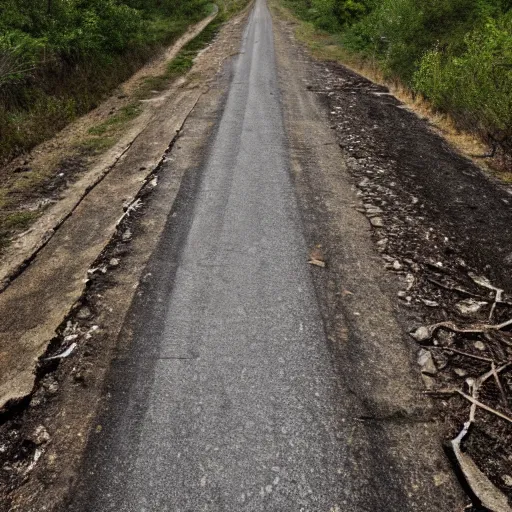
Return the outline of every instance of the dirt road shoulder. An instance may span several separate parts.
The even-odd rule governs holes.
[[[276,49],[281,72],[281,86],[292,161],[292,169],[308,241],[312,250],[321,252],[327,267],[313,269],[315,284],[334,359],[345,384],[351,391],[359,407],[349,413],[345,421],[351,421],[373,441],[374,449],[384,451],[392,467],[386,468],[368,468],[367,485],[376,490],[389,475],[397,495],[402,495],[410,510],[455,510],[462,507],[463,497],[438,442],[443,422],[436,414],[430,402],[422,396],[422,387],[413,364],[412,345],[403,331],[395,305],[397,282],[389,278],[383,270],[380,256],[374,247],[368,222],[355,208],[363,206],[357,195],[346,162],[329,122],[328,113],[309,86],[316,72],[315,64],[304,49],[294,41],[290,25],[275,17]],[[392,502],[388,496],[379,496],[375,508],[381,510],[392,510]],[[360,500],[364,504],[365,492],[362,484]],[[364,447],[357,446],[363,459]]]

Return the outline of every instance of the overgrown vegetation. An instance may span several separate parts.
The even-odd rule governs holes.
[[[208,0],[0,0],[0,163],[8,160],[54,134],[71,120],[95,107],[100,99],[139,68],[158,48],[169,43],[183,33],[189,24],[202,18],[212,8]]]
[[[434,107],[451,115],[461,127],[477,133],[494,146],[498,146],[510,155],[512,151],[512,0],[397,0],[285,0],[297,15],[323,30],[339,35],[339,42],[346,49],[368,59],[377,60],[390,78],[397,78],[415,92],[426,97]]]

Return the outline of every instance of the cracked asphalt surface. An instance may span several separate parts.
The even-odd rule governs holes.
[[[181,511],[383,511],[412,510],[443,510],[444,499],[415,495],[425,458],[413,452],[430,419],[408,418],[399,398],[382,415],[383,425],[374,410],[367,412],[371,399],[352,390],[366,379],[368,388],[376,375],[350,380],[350,363],[345,363],[346,375],[340,376],[339,354],[329,346],[309,265],[303,223],[290,173],[289,140],[286,135],[277,72],[272,21],[265,0],[256,0],[245,31],[241,53],[234,61],[229,92],[200,174],[185,182],[161,242],[154,255],[124,333],[134,340],[121,346],[111,372],[105,410],[92,437],[81,478],[65,510],[78,512]],[[387,432],[386,418],[400,418],[393,442]],[[413,460],[414,472],[401,465],[400,459]],[[361,366],[370,371],[374,362],[371,357]],[[408,368],[407,355],[395,359]],[[403,452],[400,438],[410,446]],[[377,343],[380,331],[371,332]],[[379,307],[379,298],[374,296],[374,307]],[[172,169],[172,157],[165,165]],[[439,469],[437,459],[430,462]]]

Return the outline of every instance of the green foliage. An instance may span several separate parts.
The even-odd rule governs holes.
[[[502,147],[512,152],[512,0],[372,0],[352,2],[337,0],[286,0],[288,4],[299,16],[314,23],[319,28],[339,34],[345,48],[366,58],[377,60],[389,76],[398,78],[407,85],[430,100],[436,108],[451,114],[465,127],[475,131],[486,137],[498,140]]]
[[[209,0],[0,0],[0,163],[31,147],[63,127],[75,117],[95,107],[102,96],[132,74],[157,48],[169,43],[183,33],[188,25],[202,18],[210,8]]]
[[[370,11],[374,0],[289,0],[288,3],[302,18],[312,22],[318,27],[329,32],[335,32],[352,23],[366,14]]]
[[[457,55],[444,51],[437,47],[431,50],[424,55],[414,76],[414,88],[431,100],[436,107],[449,112],[467,125],[471,125],[492,138],[496,139],[512,149],[512,141],[508,140],[512,135],[512,11],[495,19],[489,18],[484,25],[466,35],[463,50]]]

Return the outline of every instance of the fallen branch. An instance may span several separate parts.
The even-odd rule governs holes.
[[[470,358],[490,363],[494,363],[494,361],[490,358],[488,358],[484,356],[480,356],[469,353],[456,349],[449,347],[434,346],[432,348],[441,350],[450,351],[457,354]]]
[[[500,324],[495,325],[487,324],[471,324],[463,328],[456,325],[454,322],[448,321],[441,322],[427,326],[420,327],[410,335],[419,342],[430,340],[435,333],[440,328],[444,328],[459,333],[466,333],[477,334],[492,330],[501,330],[511,325],[512,325],[512,318]]]
[[[457,390],[458,393],[473,404],[501,418],[510,423],[512,423],[512,418],[490,407],[471,396],[467,394],[460,390]]]

